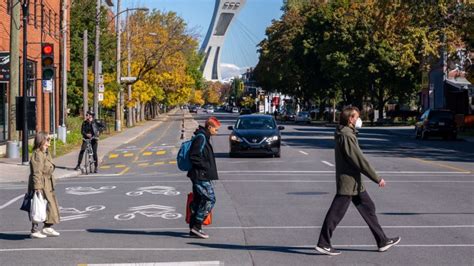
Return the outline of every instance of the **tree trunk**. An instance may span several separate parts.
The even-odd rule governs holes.
[[[141,121],[144,121],[145,119],[145,109],[146,105],[145,104],[141,104],[141,108],[140,112],[141,118],[140,116]]]

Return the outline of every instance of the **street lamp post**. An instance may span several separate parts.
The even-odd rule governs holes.
[[[27,58],[27,30],[29,15],[29,0],[25,0],[22,2],[23,22],[23,80],[23,104],[22,109],[23,113],[23,117],[22,146],[22,163],[25,164],[28,162],[29,153],[28,155],[28,130],[27,107]]]
[[[117,4],[116,27],[117,40],[116,49],[116,81],[119,86],[118,98],[116,112],[115,130],[117,131],[121,131],[122,111],[122,100],[121,100],[123,92],[120,79],[121,77],[121,37],[120,12],[120,0],[117,0]]]
[[[95,39],[95,48],[94,69],[94,94],[93,107],[93,111],[97,116],[98,114],[98,86],[99,71],[100,49],[100,16],[101,0],[97,0],[96,7],[96,12]]]

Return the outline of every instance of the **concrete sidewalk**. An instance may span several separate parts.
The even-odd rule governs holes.
[[[98,152],[99,164],[107,154],[122,145],[130,142],[138,138],[161,125],[163,121],[167,120],[169,116],[177,113],[181,113],[182,111],[178,109],[174,109],[167,113],[160,115],[157,119],[146,122],[142,125],[127,129],[118,134],[99,141]],[[16,159],[0,158],[0,183],[11,182],[27,182],[30,172],[29,165],[21,165],[21,159]],[[57,179],[75,177],[81,174],[81,171],[77,171],[73,170],[77,163],[78,156],[80,147],[67,154],[53,159],[53,160],[57,168],[54,173],[54,177]]]

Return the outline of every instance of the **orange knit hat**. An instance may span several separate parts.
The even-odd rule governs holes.
[[[221,125],[220,121],[215,117],[213,116],[211,117],[210,117],[206,120],[205,125],[206,127],[211,126],[217,128],[219,128]]]

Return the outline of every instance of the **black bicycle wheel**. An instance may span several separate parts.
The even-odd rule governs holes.
[[[92,173],[93,173],[94,162],[93,155],[92,153],[89,153],[89,172]]]
[[[90,171],[89,166],[90,166],[89,157],[88,151],[86,151],[86,153],[84,155],[84,166],[85,170],[84,170],[86,175],[88,175],[90,173],[89,169]]]

